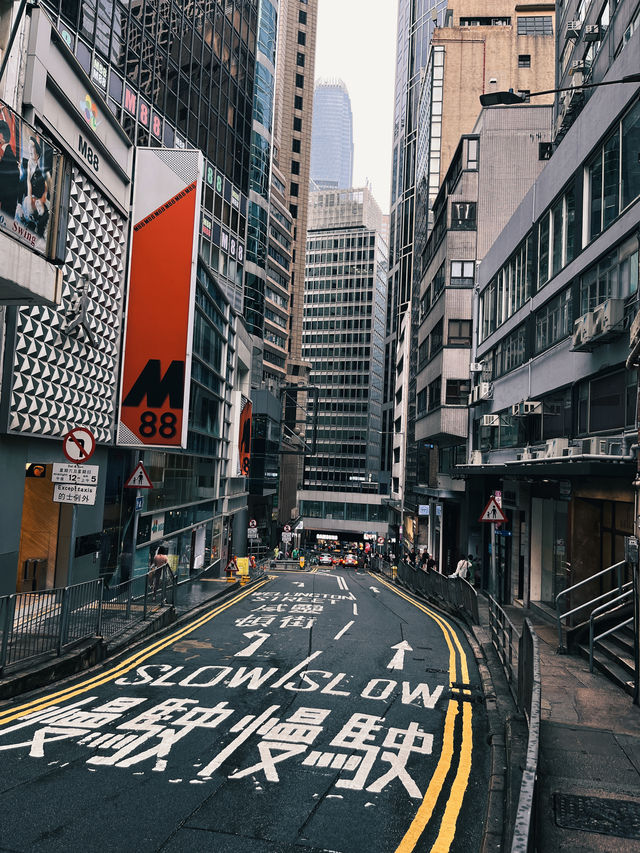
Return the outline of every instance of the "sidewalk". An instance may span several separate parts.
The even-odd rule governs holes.
[[[634,706],[630,697],[598,672],[590,673],[587,661],[576,656],[555,654],[558,643],[556,627],[515,606],[505,606],[504,610],[519,632],[525,617],[530,619],[539,638],[542,691],[541,733],[538,772],[537,823],[536,849],[545,853],[587,853],[591,851],[640,852],[640,707]]]

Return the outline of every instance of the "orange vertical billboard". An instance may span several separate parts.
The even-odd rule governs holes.
[[[132,242],[123,352],[118,443],[123,446],[186,447],[192,348],[203,157],[199,151],[142,148],[137,150],[135,175]]]
[[[251,444],[251,429],[252,407],[252,402],[243,396],[242,399],[242,408],[240,417],[238,447],[239,473],[240,476],[248,477],[250,472]]]

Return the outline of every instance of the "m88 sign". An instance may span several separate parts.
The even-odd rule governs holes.
[[[126,320],[118,444],[127,446],[186,447],[197,252],[197,232],[200,216],[200,201],[203,158],[198,151],[167,150],[139,149],[136,161],[136,187],[134,201],[134,221]]]

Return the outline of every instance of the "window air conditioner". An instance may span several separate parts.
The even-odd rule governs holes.
[[[565,39],[578,39],[581,31],[581,22],[578,20],[574,20],[567,23],[567,29],[565,35]]]
[[[589,25],[585,27],[583,35],[583,40],[586,42],[594,42],[601,41],[603,37],[602,29],[599,24]]]
[[[540,414],[542,411],[542,403],[539,401],[532,401],[525,401],[512,405],[511,410],[512,416],[518,417],[522,417],[534,414]]]
[[[588,455],[607,455],[607,439],[599,437],[593,437],[588,439],[583,440],[582,449],[583,454]]]
[[[601,338],[623,330],[624,312],[624,300],[620,299],[607,299],[593,310],[592,331],[592,339]]]
[[[529,447],[527,447],[522,450],[521,459],[523,461],[529,461],[538,458],[538,451],[533,450]]]
[[[473,362],[471,363],[470,364],[470,372],[473,373],[477,373],[482,372],[484,368],[484,364],[481,362]]]
[[[480,382],[476,387],[478,395],[478,400],[489,399],[492,397],[492,387],[491,383],[487,382]]]
[[[500,425],[500,416],[497,414],[484,414],[481,419],[481,425],[484,427],[496,427]]]
[[[585,69],[585,64],[584,60],[579,60],[572,63],[568,73],[573,76],[578,73],[584,73]]]
[[[481,465],[483,461],[482,458],[482,452],[478,450],[473,450],[470,454],[470,465]]]
[[[572,337],[572,345],[571,349],[574,351],[589,350],[593,347],[587,346],[591,340],[592,334],[592,312],[588,312],[575,320]]]
[[[569,447],[569,440],[566,438],[555,438],[547,441],[546,443],[545,456],[548,458],[554,458],[561,457],[566,454],[564,453]]]

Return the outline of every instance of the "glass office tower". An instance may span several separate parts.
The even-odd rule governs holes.
[[[342,80],[320,81],[315,86],[313,104],[312,148],[310,176],[313,189],[351,188],[353,180],[353,125],[351,103],[347,88]]]

